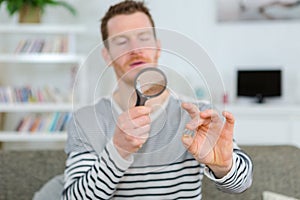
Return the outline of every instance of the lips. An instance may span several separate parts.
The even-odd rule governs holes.
[[[132,62],[129,66],[132,68],[134,68],[145,64],[147,62],[141,61],[136,61]]]

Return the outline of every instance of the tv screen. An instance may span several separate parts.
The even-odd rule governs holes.
[[[257,97],[258,102],[262,104],[264,97],[280,97],[281,95],[281,70],[238,70],[237,73],[237,96]]]

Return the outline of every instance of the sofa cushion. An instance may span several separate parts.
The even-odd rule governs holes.
[[[243,199],[252,200],[257,200],[262,198],[263,191],[275,191],[281,194],[294,197],[300,199],[300,192],[299,188],[300,184],[300,149],[296,147],[290,146],[242,146],[242,149],[246,151],[250,156],[253,162],[254,175],[253,180],[252,186],[242,194],[227,194],[216,190],[214,184],[206,178],[204,179],[203,186],[203,200],[213,200],[217,199],[228,200],[239,200]]]
[[[64,172],[66,156],[63,150],[51,150],[47,151],[0,151],[0,161],[1,165],[0,170],[0,200],[8,200],[12,199],[25,200],[32,199],[35,192],[39,190],[42,186],[44,184],[53,177],[58,174],[62,174]]]
[[[38,191],[34,194],[33,200],[52,200],[57,199],[57,200],[61,199],[62,194],[63,190],[64,182],[64,175],[62,174],[54,177],[50,180]]]
[[[203,184],[203,199],[206,200],[239,200],[243,199],[250,200],[258,200],[262,198],[263,191],[275,191],[281,194],[294,197],[300,199],[300,192],[299,188],[300,184],[300,149],[290,146],[241,146],[252,158],[254,165],[254,177],[252,187],[243,193],[236,195],[223,193],[217,190],[215,186],[212,182],[205,178]],[[0,200],[7,200],[14,199],[23,200],[32,199],[35,192],[41,189],[43,185],[49,181],[53,177],[64,172],[66,156],[63,150],[52,150],[50,151],[0,151]]]
[[[300,199],[296,199],[292,197],[290,197],[276,193],[268,191],[264,191],[263,194],[263,200],[298,200]]]

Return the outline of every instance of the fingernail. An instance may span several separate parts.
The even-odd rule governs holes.
[[[194,133],[194,131],[187,129],[186,128],[183,132],[184,137],[185,135],[190,136],[192,136]]]
[[[183,135],[182,139],[185,144],[190,144],[192,139],[192,136],[189,134],[183,134]]]

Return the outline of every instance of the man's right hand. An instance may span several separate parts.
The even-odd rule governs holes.
[[[139,107],[134,107],[123,113],[118,117],[118,119],[115,131],[113,138],[113,142],[118,151],[123,158],[127,159],[129,155],[139,150],[149,137],[150,127],[151,120],[149,115],[151,111],[151,108],[143,106],[137,106]]]

